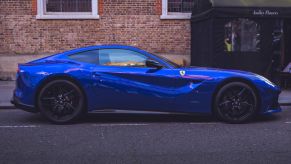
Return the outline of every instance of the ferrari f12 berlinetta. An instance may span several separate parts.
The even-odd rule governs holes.
[[[117,45],[101,45],[76,49],[19,65],[17,76],[16,87],[12,102],[17,107],[32,112],[40,112],[49,120],[58,124],[71,122],[79,118],[86,112],[112,109],[138,111],[151,111],[156,112],[213,114],[221,120],[232,123],[242,123],[251,120],[257,115],[269,114],[281,111],[278,101],[278,96],[281,90],[269,80],[257,74],[235,70],[226,70],[209,68],[193,67],[182,67],[166,59],[147,52],[136,47]]]

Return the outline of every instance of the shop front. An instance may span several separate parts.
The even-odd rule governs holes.
[[[192,29],[192,49],[191,64],[195,66],[208,66],[221,68],[245,70],[257,73],[269,77],[275,81],[282,71],[289,72],[291,69],[286,68],[291,61],[291,0],[251,0],[253,1],[241,0],[198,0],[194,7],[191,21]]]

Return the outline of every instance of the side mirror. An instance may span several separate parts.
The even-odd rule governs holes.
[[[149,67],[159,69],[164,68],[162,67],[164,66],[159,63],[153,60],[146,60],[146,63],[145,63],[147,67]]]

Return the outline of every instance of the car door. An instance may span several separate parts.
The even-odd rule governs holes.
[[[99,49],[99,66],[96,67],[93,72],[93,77],[96,82],[95,91],[97,98],[102,100],[103,108],[107,108],[135,110],[142,110],[175,111],[175,105],[176,91],[175,89],[177,77],[177,70],[165,67],[160,69],[154,68],[150,68],[146,66],[146,61],[150,59],[147,55],[132,50],[120,49]]]

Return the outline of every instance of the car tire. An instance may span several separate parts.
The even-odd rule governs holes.
[[[53,123],[58,124],[64,124],[73,122],[80,118],[84,112],[85,97],[81,89],[74,83],[68,80],[54,80],[47,83],[41,88],[37,97],[37,106],[43,116]]]
[[[252,87],[245,83],[241,82],[232,82],[227,84],[220,88],[216,95],[214,103],[214,111],[217,117],[221,120],[230,123],[244,123],[249,121],[252,120],[257,113],[258,109],[258,99],[257,95],[255,91]]]

